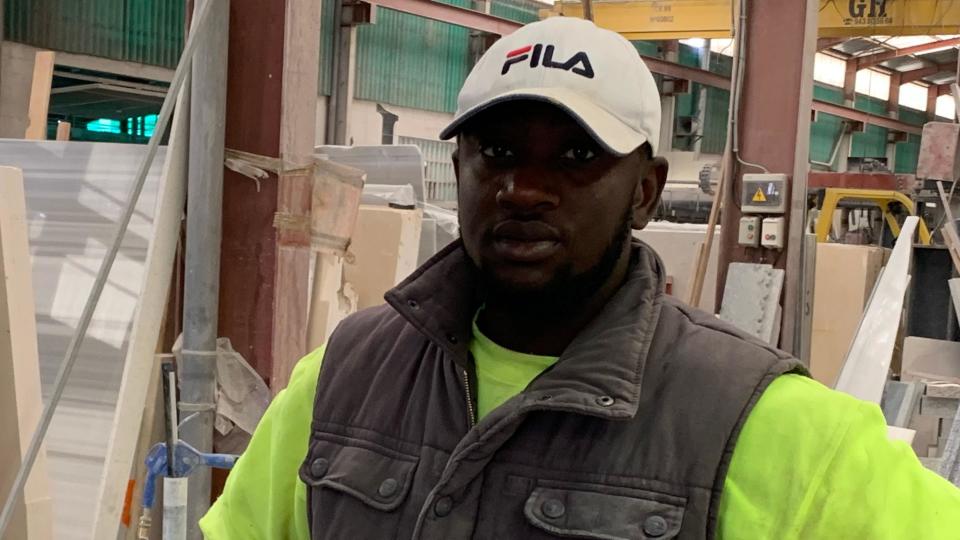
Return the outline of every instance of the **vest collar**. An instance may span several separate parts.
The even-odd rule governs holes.
[[[609,418],[630,418],[636,414],[648,352],[657,325],[665,281],[662,263],[650,247],[636,240],[632,244],[631,267],[626,281],[594,320],[590,322],[566,349],[557,364],[538,377],[521,397],[521,401],[542,408],[570,410]],[[478,272],[458,240],[445,248],[404,281],[385,295],[387,302],[415,327],[451,355],[455,362],[465,369],[470,367],[468,348],[473,317],[481,301],[478,283]]]

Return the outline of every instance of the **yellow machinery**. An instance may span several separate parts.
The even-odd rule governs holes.
[[[732,10],[733,0],[631,0],[611,2],[596,0],[592,2],[593,18],[598,25],[622,34],[629,40],[644,40],[680,39],[692,37],[709,38],[729,38],[731,34]],[[960,26],[960,1],[948,0],[820,0],[819,37],[845,37],[887,35],[922,35],[955,34]],[[561,15],[583,18],[583,7],[580,0],[562,0],[541,12],[541,17]]]
[[[816,229],[817,242],[827,242],[832,223],[832,217],[841,199],[852,199],[872,202],[879,206],[892,233],[896,238],[900,233],[900,227],[896,219],[890,211],[889,205],[893,202],[897,202],[903,205],[912,215],[916,215],[915,208],[912,200],[902,193],[896,191],[864,189],[832,188],[826,188],[823,203]],[[921,219],[918,227],[920,242],[924,245],[931,245],[931,235],[923,219]]]

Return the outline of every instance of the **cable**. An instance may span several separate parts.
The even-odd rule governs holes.
[[[738,69],[736,70],[733,91],[731,98],[733,103],[731,119],[733,139],[731,149],[732,154],[739,164],[761,170],[765,173],[769,173],[768,169],[760,164],[747,161],[740,156],[739,145],[739,124],[740,102],[745,75],[746,35],[745,29],[747,24],[746,7],[746,0],[739,0],[739,31],[735,30],[735,39]]]

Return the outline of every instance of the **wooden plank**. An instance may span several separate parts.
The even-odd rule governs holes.
[[[116,540],[128,483],[146,406],[149,402],[150,385],[156,374],[155,349],[159,339],[171,282],[176,251],[180,236],[181,221],[186,193],[187,123],[188,118],[185,107],[185,93],[181,91],[172,124],[170,144],[161,179],[153,227],[154,234],[149,244],[140,295],[126,356],[116,411],[108,446],[92,536],[93,540]]]
[[[69,141],[71,134],[71,123],[62,121],[57,124],[56,139],[58,141]]]
[[[25,139],[40,140],[46,140],[47,122],[55,56],[54,51],[36,51],[34,69],[28,113],[28,125],[25,135]]]
[[[42,407],[38,348],[23,180],[20,169],[0,166],[0,432],[5,434],[0,441],[0,492],[5,496],[9,491],[41,415]],[[37,458],[12,522],[5,535],[6,540],[32,539],[43,540],[52,538],[52,511],[46,455],[44,448]]]
[[[692,283],[687,303],[692,306],[699,306],[705,278],[715,235],[716,228],[720,213],[720,207],[723,201],[723,195],[727,180],[730,155],[728,144],[720,163],[720,179],[713,196],[706,234],[702,247],[698,248],[696,263],[694,267]],[[711,314],[716,310],[710,310]]]
[[[289,169],[312,165],[315,138],[319,64],[319,47],[304,47],[320,33],[320,3],[309,0],[287,0],[285,11],[280,128],[279,135],[279,156],[290,164]],[[270,386],[274,393],[285,387],[296,361],[307,351],[308,305],[310,294],[308,286],[310,265],[313,258],[309,234],[277,229],[277,262],[274,294],[276,310],[273,322],[272,362]],[[277,213],[308,220],[311,214],[313,174],[309,169],[305,172],[279,172],[278,181]]]

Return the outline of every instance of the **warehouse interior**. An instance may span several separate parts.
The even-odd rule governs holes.
[[[960,135],[960,2],[930,0],[410,0],[0,0],[0,424],[5,434],[0,443],[0,539],[202,538],[197,523],[219,494],[271,400],[286,387],[297,360],[327,342],[337,325],[352,313],[385,303],[383,295],[458,237],[458,186],[452,158],[457,143],[438,136],[456,115],[458,92],[486,49],[525,25],[553,17],[585,18],[628,39],[654,76],[662,99],[658,154],[670,161],[669,176],[652,223],[633,235],[655,249],[667,270],[666,292],[799,359],[819,383],[881,407],[891,437],[909,445],[923,464],[960,488]],[[166,504],[173,475],[183,480],[182,531],[165,531],[175,507]],[[180,440],[194,448],[176,475],[171,463]]]

